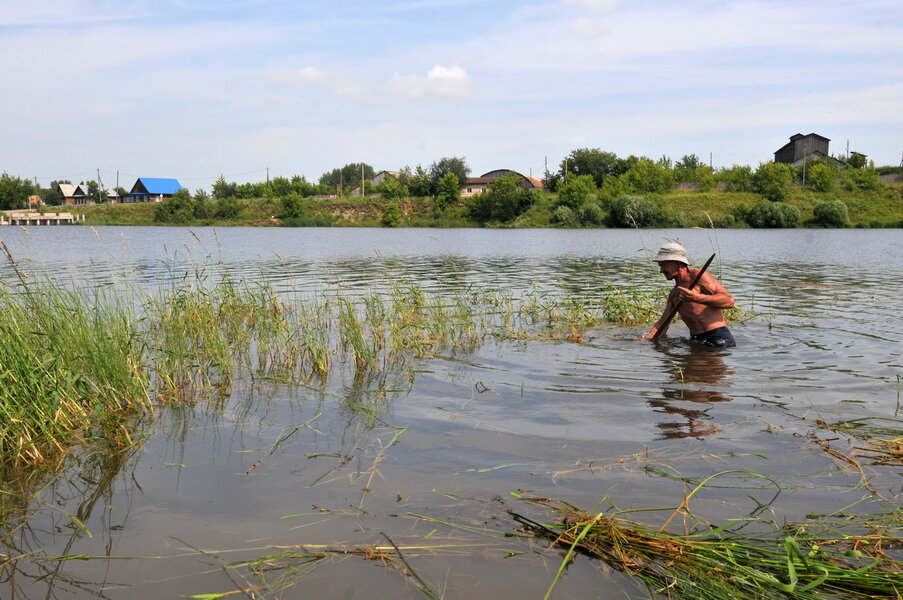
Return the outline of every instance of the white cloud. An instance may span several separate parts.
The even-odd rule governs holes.
[[[429,100],[458,99],[466,97],[471,93],[472,85],[470,77],[465,69],[457,65],[445,66],[436,64],[425,76],[411,75],[395,75],[389,85],[390,90],[400,96],[414,101]]]

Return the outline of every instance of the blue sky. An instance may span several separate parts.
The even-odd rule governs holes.
[[[189,0],[0,0],[0,75],[5,83],[1,99],[0,170],[47,185],[53,179],[88,180],[99,170],[104,184],[130,187],[137,177],[175,177],[192,190],[206,188],[222,173],[229,181],[262,181],[268,176],[303,175],[315,182],[322,173],[350,162],[367,162],[379,170],[429,164],[445,156],[465,156],[475,176],[500,167],[540,176],[547,162],[553,170],[572,149],[587,147],[653,157],[695,154],[717,167],[764,162],[795,133],[815,132],[831,139],[831,153],[863,152],[880,165],[899,165],[903,152],[903,5],[898,0],[816,1],[493,0],[311,1]]]

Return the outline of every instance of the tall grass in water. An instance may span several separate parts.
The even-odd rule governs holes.
[[[239,284],[226,277],[210,283],[201,272],[147,292],[112,288],[69,288],[52,282],[34,283],[21,276],[18,287],[0,289],[0,452],[8,463],[36,464],[84,435],[88,428],[101,426],[113,444],[128,443],[128,428],[118,421],[125,410],[149,411],[152,401],[187,402],[228,393],[237,378],[249,372],[291,381],[326,381],[335,366],[349,365],[356,380],[387,381],[381,371],[403,371],[411,362],[444,351],[471,351],[487,338],[579,340],[585,329],[607,321],[623,323],[658,316],[650,310],[625,318],[630,295],[614,302],[611,290],[600,299],[538,293],[516,298],[511,292],[497,290],[431,294],[418,285],[401,284],[388,291],[355,298],[326,293],[310,297],[284,299],[265,286]]]
[[[148,379],[142,363],[142,342],[136,332],[137,317],[132,309],[106,288],[90,290],[63,288],[50,282],[25,283],[25,279],[18,289],[0,288],[0,456],[4,467],[42,462],[68,446],[75,440],[90,435],[89,427],[101,427],[105,437],[115,444],[128,444],[131,436],[117,417],[125,410],[149,410]]]

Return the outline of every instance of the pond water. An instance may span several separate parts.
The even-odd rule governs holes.
[[[686,327],[676,323],[662,343],[632,341],[644,327],[595,327],[577,341],[490,340],[470,352],[445,353],[416,363],[412,372],[389,374],[388,385],[333,376],[325,388],[248,378],[221,400],[160,409],[154,420],[143,424],[147,438],[124,457],[79,454],[63,472],[35,489],[28,523],[4,534],[7,556],[28,555],[4,566],[0,598],[158,599],[246,590],[244,598],[424,598],[414,579],[346,550],[398,544],[412,571],[444,598],[495,597],[542,598],[561,562],[558,550],[504,533],[518,531],[509,510],[547,521],[554,517],[522,497],[560,499],[589,511],[675,507],[695,482],[728,470],[692,498],[692,511],[716,525],[753,516],[780,524],[814,513],[829,514],[855,504],[857,512],[877,511],[899,505],[902,493],[899,469],[875,464],[853,469],[818,443],[855,456],[862,441],[816,427],[814,421],[900,417],[903,364],[903,233],[898,230],[643,230],[228,229],[47,227],[0,230],[0,237],[26,272],[66,281],[163,287],[187,273],[226,271],[244,281],[267,282],[286,296],[338,290],[349,295],[386,290],[396,281],[414,282],[436,294],[467,289],[501,289],[517,295],[538,289],[591,298],[610,284],[651,290],[669,287],[648,257],[665,239],[680,238],[697,265],[716,252],[713,271],[754,319],[732,327],[739,346],[728,351],[707,351],[688,345]],[[645,588],[599,562],[580,558],[557,585],[554,598],[647,598]],[[244,568],[245,561],[300,548],[337,552],[318,562],[273,560],[264,584]],[[380,413],[368,420],[347,407],[371,393],[385,394]],[[672,513],[668,510],[628,515],[658,525]]]

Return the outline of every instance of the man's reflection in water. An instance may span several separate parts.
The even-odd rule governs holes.
[[[656,412],[683,417],[681,421],[671,421],[656,424],[663,431],[658,439],[669,439],[691,437],[701,438],[719,431],[718,425],[712,422],[708,412],[714,403],[732,400],[721,392],[728,383],[724,381],[725,376],[732,374],[725,364],[720,350],[715,350],[694,345],[680,344],[661,348],[664,366],[672,378],[663,388],[661,398],[650,399],[648,402]]]

